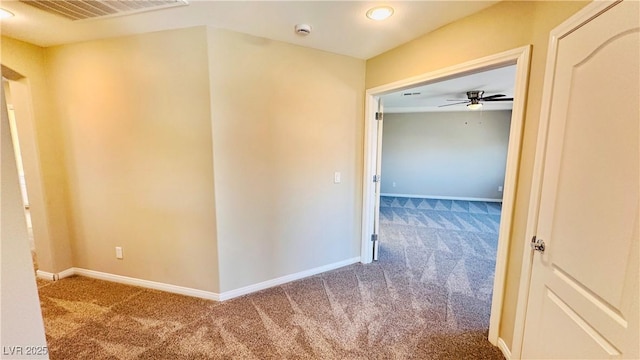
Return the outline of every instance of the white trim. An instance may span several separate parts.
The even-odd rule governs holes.
[[[511,238],[517,183],[517,175],[519,171],[525,113],[525,105],[527,97],[528,81],[531,51],[531,44],[523,49],[516,61],[517,63],[514,98],[506,164],[501,222],[500,223],[494,282],[488,339],[493,345],[497,345],[505,291],[506,287],[507,267]]]
[[[411,198],[429,199],[444,200],[472,201],[491,202],[501,202],[504,200],[500,199],[483,198],[467,197],[448,196],[426,195],[404,194],[380,193],[380,196],[394,197]]]
[[[39,270],[36,272],[38,277],[48,280],[57,280],[74,275],[78,275],[96,279],[157,290],[183,295],[218,301],[223,301],[269,288],[339,268],[356,263],[360,261],[360,257],[355,257],[349,259],[284,276],[219,294],[212,292],[175,285],[146,280],[113,274],[80,268],[70,268],[55,274]]]
[[[509,65],[516,64],[516,75],[510,134],[507,154],[502,213],[502,220],[500,225],[489,330],[488,339],[493,345],[497,345],[506,281],[506,274],[516,189],[521,147],[525,105],[527,97],[528,79],[531,49],[531,44],[519,48],[405,79],[366,90],[364,154],[363,187],[363,201],[361,257],[363,263],[369,263],[373,249],[370,236],[373,225],[374,211],[373,206],[376,194],[374,184],[371,180],[376,168],[375,156],[377,135],[374,104],[377,97],[392,92],[413,87],[421,84],[469,74]]]
[[[72,276],[76,274],[75,272],[75,268],[70,268],[60,272],[57,274],[57,278],[58,280]]]
[[[45,280],[54,281],[68,277],[73,276],[75,273],[75,268],[70,268],[57,273],[53,273],[40,270],[36,270],[36,275],[37,277]]]
[[[546,146],[551,106],[555,67],[559,40],[614,5],[616,3],[609,1],[594,1],[563,22],[551,31],[549,40],[543,85],[540,118],[532,176],[525,240],[530,239],[536,234],[544,165],[546,152]],[[514,325],[514,335],[512,345],[512,356],[517,359],[521,357],[524,335],[530,284],[532,272],[532,261],[533,251],[525,249],[523,254]]]
[[[315,268],[269,280],[237,289],[224,292],[219,295],[219,300],[223,301],[251,293],[266,289],[297,280],[342,267],[353,264],[360,261],[360,257],[355,257],[353,258]]]
[[[124,276],[107,273],[91,270],[79,268],[73,268],[73,274],[118,283],[135,286],[151,289],[164,291],[177,294],[201,298],[219,301],[219,294],[212,292],[174,285]]]
[[[498,338],[497,346],[501,351],[506,360],[510,360],[512,357],[512,355],[510,350],[506,343],[502,338]]]
[[[366,94],[370,96],[374,95],[378,96],[397,91],[414,87],[429,82],[467,75],[479,72],[515,64],[520,56],[524,52],[530,52],[531,44],[521,47],[485,57],[473,60],[460,64],[444,68],[397,81],[372,88],[366,90]],[[515,110],[515,106],[518,99],[515,99],[513,104]]]
[[[364,265],[373,261],[373,245],[370,239],[374,229],[374,213],[373,209],[376,203],[375,195],[376,185],[372,180],[377,171],[376,165],[377,161],[377,154],[375,150],[378,143],[378,125],[375,119],[375,114],[378,110],[378,97],[368,92],[365,98],[365,109],[364,158],[363,197],[362,206],[361,251],[360,260]]]
[[[36,277],[46,280],[51,281],[56,281],[57,279],[58,274],[47,272],[40,270],[36,270]]]

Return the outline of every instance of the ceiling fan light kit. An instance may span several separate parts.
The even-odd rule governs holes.
[[[477,103],[471,103],[467,104],[467,108],[471,110],[477,110],[481,109],[483,105],[481,103]]]

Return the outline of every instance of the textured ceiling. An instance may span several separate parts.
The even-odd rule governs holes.
[[[395,8],[395,15],[386,21],[377,22],[366,19],[365,14],[368,9],[381,3],[368,1],[191,1],[187,5],[131,14],[125,11],[124,17],[111,14],[104,18],[80,20],[74,20],[47,12],[19,1],[1,1],[1,7],[12,11],[16,16],[1,22],[1,34],[42,46],[51,46],[95,39],[203,25],[226,29],[363,59],[372,57],[447,24],[497,3],[497,1],[394,1],[386,2]],[[512,97],[515,74],[515,67],[508,67],[439,82],[385,95],[385,112],[461,111],[466,110],[465,105],[437,107],[449,103],[447,99],[465,99],[468,90],[484,90],[486,95],[500,93]],[[295,34],[294,28],[299,22],[312,25],[312,33],[305,37]],[[483,110],[511,109],[512,102],[485,103]],[[41,0],[68,6],[76,2]],[[420,93],[413,96],[401,96],[408,92]],[[83,0],[86,4],[93,0]]]
[[[42,46],[50,46],[102,38],[203,25],[226,29],[363,59],[372,57],[463,17],[470,15],[493,4],[498,1],[388,1],[395,9],[395,14],[386,21],[378,22],[367,19],[364,15],[368,9],[381,3],[374,1],[189,1],[189,5],[123,16],[83,20],[73,20],[46,12],[18,1],[2,1],[1,6],[13,12],[16,16],[1,22],[1,31],[3,35]],[[312,25],[312,33],[304,38],[294,33],[294,26],[299,23],[306,23]]]

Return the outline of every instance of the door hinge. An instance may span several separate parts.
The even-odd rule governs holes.
[[[530,244],[531,248],[535,251],[540,251],[538,252],[544,253],[545,249],[545,243],[543,239],[538,238],[534,235],[531,240]]]
[[[381,176],[376,174],[377,175],[373,175],[373,182],[376,183],[381,181]]]
[[[383,120],[383,113],[381,112],[376,112],[375,115],[375,120]]]
[[[378,241],[378,234],[372,234],[371,237],[371,241],[373,242]]]

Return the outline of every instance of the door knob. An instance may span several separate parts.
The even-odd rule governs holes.
[[[538,251],[542,253],[544,253],[545,249],[545,243],[543,239],[538,238],[535,236],[533,236],[530,245],[533,250]]]

